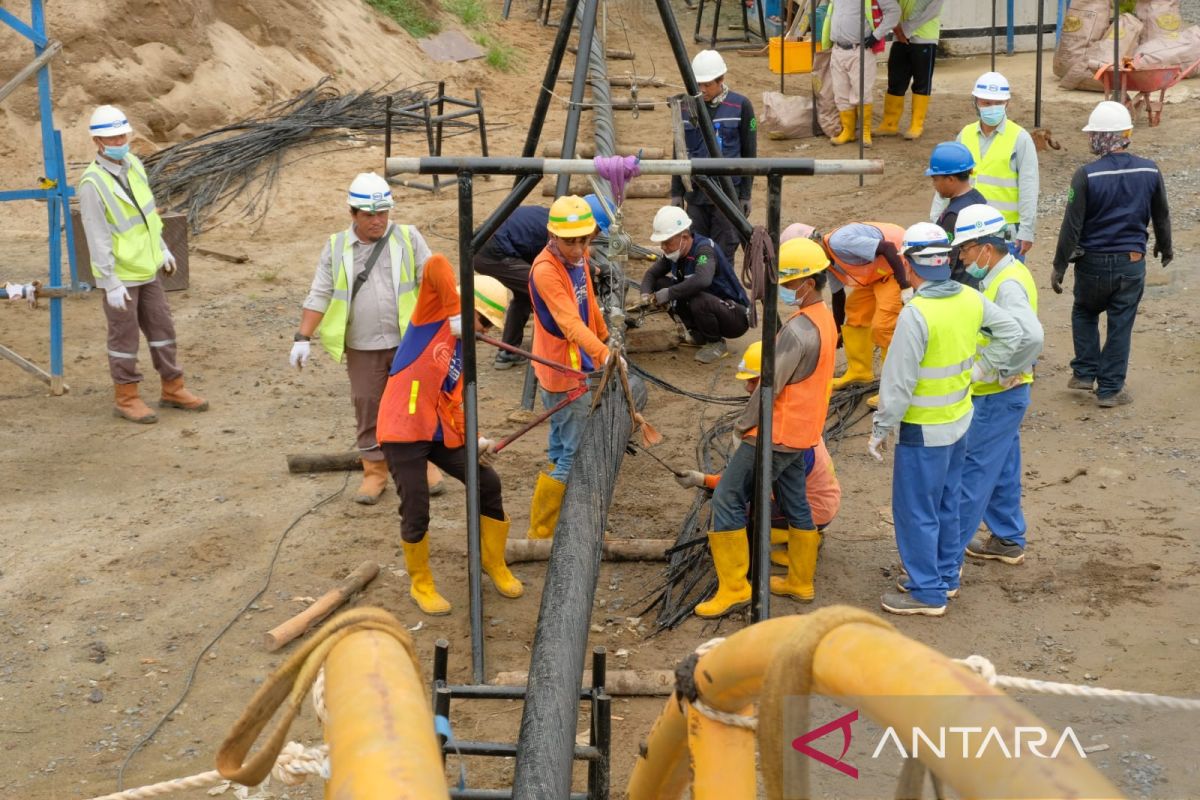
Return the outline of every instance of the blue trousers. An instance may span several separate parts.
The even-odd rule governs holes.
[[[1031,384],[1025,385],[995,394],[976,396],[973,400],[973,418],[966,437],[966,452],[962,475],[962,491],[960,503],[960,566],[966,549],[981,521],[985,522],[993,536],[1025,547],[1026,522],[1021,507],[1021,470],[1020,427],[1030,402]],[[957,570],[950,588],[958,586]]]
[[[548,458],[555,466],[550,476],[562,483],[567,481],[575,455],[581,440],[591,404],[591,395],[589,391],[550,417],[549,441],[547,451]],[[551,392],[539,388],[544,407],[549,410],[567,397],[568,392]]]
[[[908,574],[911,596],[920,602],[936,606],[945,605],[947,591],[958,584],[958,569],[962,554],[959,532],[960,487],[966,448],[966,436],[949,446],[926,446],[922,444],[921,426],[902,423],[894,461],[892,510],[898,549],[903,567]]]
[[[712,498],[713,530],[718,532],[739,530],[747,527],[747,511],[754,489],[755,445],[742,441],[734,452],[722,473]],[[790,527],[800,530],[815,530],[806,490],[806,454],[811,453],[811,449],[793,452],[772,452],[771,477],[776,502]]]
[[[1132,331],[1145,283],[1145,260],[1131,262],[1127,253],[1083,255],[1075,263],[1074,301],[1072,311],[1072,331],[1075,355],[1070,365],[1077,378],[1097,380],[1096,394],[1101,398],[1114,395],[1124,388],[1131,345]],[[1100,343],[1099,317],[1102,312],[1107,318],[1107,333],[1103,348]]]

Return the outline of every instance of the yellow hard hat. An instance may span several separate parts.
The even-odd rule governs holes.
[[[758,379],[761,375],[762,347],[761,341],[754,341],[747,347],[738,366],[738,371],[735,376],[737,379],[744,380]]]
[[[551,206],[547,228],[550,233],[562,237],[576,237],[591,234],[597,227],[591,207],[583,197],[568,195],[557,198]]]
[[[780,246],[778,271],[780,284],[808,277],[821,272],[829,266],[829,259],[821,245],[809,238],[795,238],[785,242]]]
[[[508,290],[494,277],[482,275],[476,275],[474,279],[474,294],[476,311],[483,316],[496,327],[503,327],[508,303]]]

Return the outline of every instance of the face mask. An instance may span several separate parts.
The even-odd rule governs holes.
[[[663,257],[667,260],[673,262],[677,262],[681,256],[682,252],[681,250],[677,250],[671,253],[663,252]]]
[[[979,109],[979,114],[982,122],[990,126],[998,126],[1005,118],[1006,111],[1005,106],[987,106]]]
[[[778,294],[780,301],[789,306],[796,305],[798,299],[796,291],[791,289],[780,286],[778,290]]]
[[[982,279],[987,275],[989,270],[988,267],[982,266],[976,262],[965,267],[966,272],[973,278],[978,279],[976,280]]]
[[[126,155],[130,152],[130,147],[127,142],[126,144],[118,146],[104,146],[103,151],[105,156],[114,160],[123,160]]]

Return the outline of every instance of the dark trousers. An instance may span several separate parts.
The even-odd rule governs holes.
[[[426,462],[432,462],[444,472],[465,484],[466,466],[466,447],[448,448],[442,442],[427,441],[406,443],[383,443],[381,447],[400,497],[401,534],[404,542],[419,543],[427,533],[429,525],[429,496]],[[479,468],[481,515],[499,520],[505,520],[499,474],[492,468],[481,464]]]
[[[740,304],[724,300],[704,290],[694,295],[674,301],[670,314],[680,320],[691,333],[704,344],[740,337],[749,329],[749,320],[746,307]],[[655,291],[674,285],[674,280],[668,275],[655,279],[654,286]]]
[[[1076,376],[1085,380],[1096,379],[1098,397],[1107,397],[1118,393],[1125,385],[1132,335],[1137,309],[1144,292],[1145,276],[1145,260],[1131,261],[1128,253],[1106,254],[1084,254],[1075,264],[1074,302],[1072,312],[1072,331],[1075,354],[1070,366]],[[1107,318],[1107,334],[1102,348],[1099,330],[1099,317],[1102,312]]]
[[[717,206],[707,203],[700,203],[688,201],[685,211],[692,220],[691,232],[712,239],[727,257],[731,264],[735,264],[735,254],[740,243],[740,238],[733,224]]]
[[[493,277],[514,294],[507,310],[501,338],[504,343],[521,348],[525,328],[532,311],[528,282],[531,265],[518,258],[505,255],[494,245],[494,240],[489,240],[473,258],[472,267],[476,273]]]
[[[105,302],[104,292],[99,292],[107,322],[107,352],[111,376],[115,384],[139,383],[143,377],[138,367],[137,358],[139,343],[139,331],[145,335],[154,367],[164,381],[176,379],[183,374],[177,362],[175,331],[170,309],[159,277],[149,283],[126,288],[131,298],[123,311],[113,309]]]
[[[896,41],[892,45],[888,60],[888,94],[903,97],[907,92],[911,82],[913,95],[930,95],[932,91],[932,80],[936,58],[937,45],[931,44],[908,44]]]
[[[732,454],[723,471],[712,498],[712,530],[716,532],[732,531],[747,528],[747,512],[753,492],[757,450],[754,444],[743,440]],[[790,527],[800,530],[815,530],[806,489],[806,455],[809,450],[790,452],[772,451],[771,478],[775,500]]]

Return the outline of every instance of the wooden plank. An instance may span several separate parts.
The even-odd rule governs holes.
[[[607,670],[604,685],[605,693],[611,696],[670,696],[675,690],[675,674],[673,670]],[[524,671],[499,672],[490,684],[502,686],[526,686],[528,679],[528,672]],[[580,687],[590,687],[592,683],[592,670],[584,670]]]
[[[289,642],[302,635],[313,626],[360,591],[376,577],[379,569],[378,564],[371,561],[364,561],[338,585],[324,594],[308,608],[267,632],[264,636],[264,645],[267,651],[272,652],[279,649]]]
[[[347,453],[323,454],[306,453],[290,454],[286,456],[289,471],[293,474],[332,471],[361,470],[361,454],[357,452],[345,452]]]
[[[608,539],[602,543],[602,557],[608,561],[667,561],[666,551],[675,545],[675,541],[671,539]],[[506,562],[510,564],[528,562],[545,561],[549,559],[553,543],[552,539],[509,539],[506,545]]]

